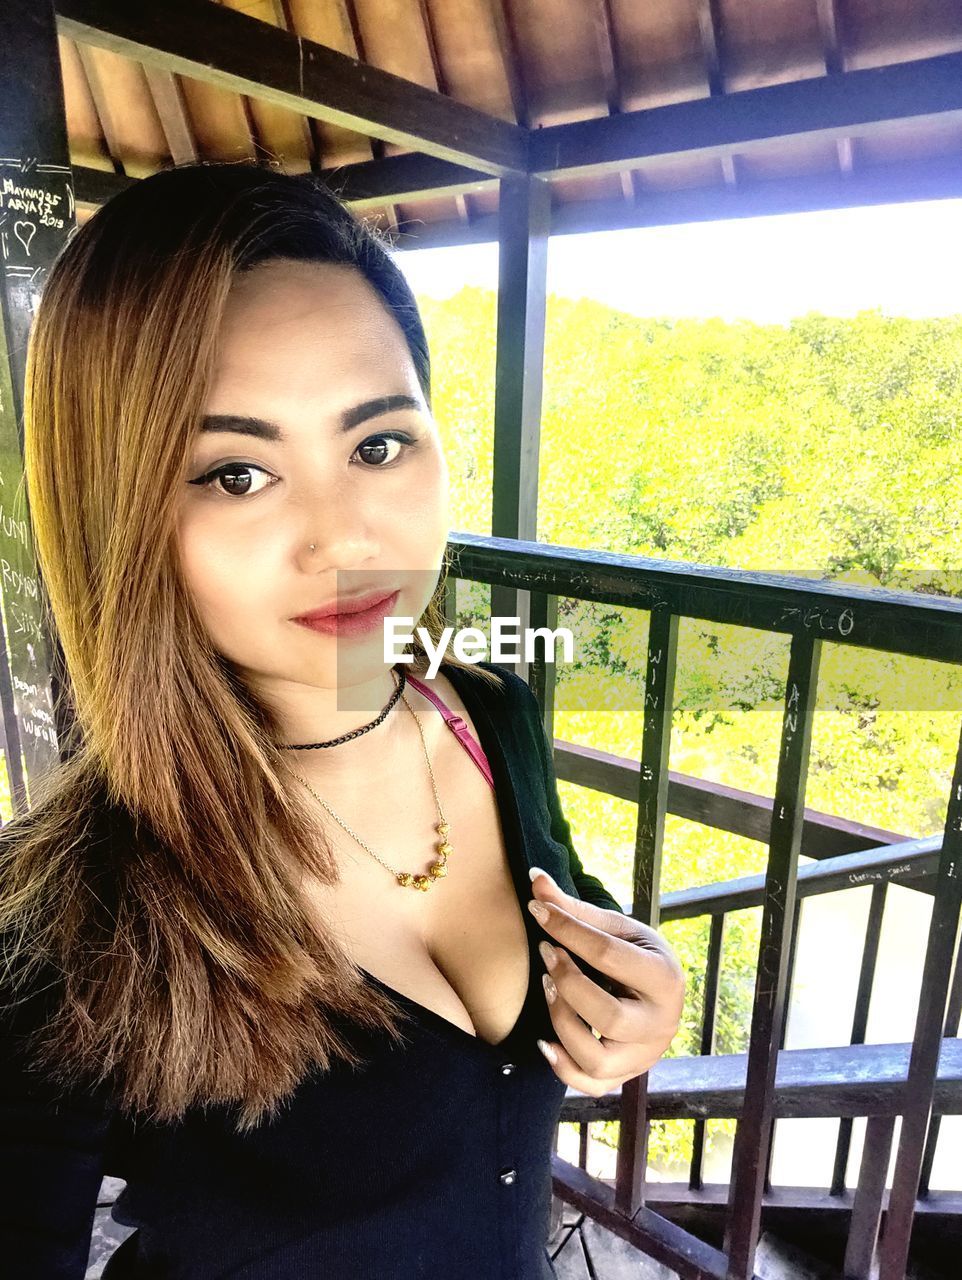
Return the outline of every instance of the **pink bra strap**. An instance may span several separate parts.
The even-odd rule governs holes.
[[[406,680],[433,703],[438,708],[449,727],[473,759],[486,778],[489,784],[494,788],[494,781],[487,758],[480,744],[472,734],[464,720],[450,709],[439,696],[418,679],[406,673]]]

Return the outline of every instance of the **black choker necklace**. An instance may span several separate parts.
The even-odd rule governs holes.
[[[398,682],[390,699],[376,719],[364,726],[358,728],[340,737],[326,741],[308,744],[297,744],[285,745],[283,749],[294,750],[314,749],[332,747],[353,739],[373,729],[383,721],[401,697],[406,683],[406,678],[403,667],[396,674]],[[392,668],[392,676],[396,670]]]

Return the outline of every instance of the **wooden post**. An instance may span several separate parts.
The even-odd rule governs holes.
[[[30,779],[39,777],[59,759],[58,742],[68,728],[59,707],[60,678],[51,678],[51,643],[43,627],[40,584],[23,489],[23,391],[28,334],[47,272],[75,225],[74,209],[55,12],[51,0],[6,0],[0,8],[0,248],[2,252],[0,375],[0,575],[6,633],[0,653],[0,695],[6,742],[6,761],[14,810],[28,808]]]
[[[550,193],[547,183],[537,178],[514,178],[501,180],[499,200],[499,276],[493,472],[492,536],[536,541],[539,451],[545,317],[547,248],[550,214]],[[518,617],[521,633],[530,623],[530,597],[511,586],[492,586],[491,616]],[[529,676],[521,648],[522,660],[509,665],[526,680]]]

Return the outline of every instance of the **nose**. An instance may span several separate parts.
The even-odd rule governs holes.
[[[361,504],[347,496],[345,501],[330,502],[322,506],[313,506],[297,525],[297,542],[294,550],[306,573],[317,573],[323,570],[362,567],[368,562],[378,560],[382,544],[364,514]]]

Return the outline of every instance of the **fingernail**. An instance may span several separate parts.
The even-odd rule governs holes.
[[[540,1050],[547,1060],[554,1065],[557,1063],[557,1055],[554,1049],[543,1040],[538,1039],[537,1044]]]
[[[532,915],[542,924],[546,922],[549,914],[547,909],[544,904],[536,900],[529,900],[528,907]]]
[[[532,866],[529,870],[529,876],[532,881],[539,875],[544,875],[552,883],[554,883],[553,878],[544,869],[537,866]]]
[[[557,995],[557,990],[556,985],[549,974],[543,974],[543,982],[546,998],[549,1004],[554,1002]]]
[[[557,958],[555,948],[548,942],[542,940],[539,944],[539,949],[547,967],[552,970],[555,965]]]

